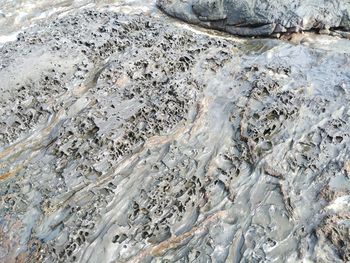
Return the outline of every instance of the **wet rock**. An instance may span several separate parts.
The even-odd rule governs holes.
[[[335,215],[327,216],[323,221],[320,227],[317,232],[319,239],[326,239],[335,249],[337,254],[342,261],[346,262],[350,260],[350,241],[349,236],[350,238],[349,232],[350,230],[349,225],[350,219],[349,215],[345,214],[346,215]]]
[[[1,48],[1,96],[0,201],[1,261],[11,262],[16,258],[48,262],[143,262],[147,261],[194,262],[226,261],[269,262],[281,260],[295,262],[304,260],[338,262],[347,258],[347,207],[350,188],[349,175],[349,82],[349,53],[335,49],[332,42],[327,51],[270,39],[247,40],[231,39],[200,34],[155,17],[119,14],[109,11],[83,10],[38,25],[21,34],[18,40]],[[204,7],[214,9],[216,18],[222,18],[222,8],[209,1]],[[195,11],[209,16],[202,7]],[[14,74],[18,69],[24,74]],[[27,70],[34,63],[34,70]]]

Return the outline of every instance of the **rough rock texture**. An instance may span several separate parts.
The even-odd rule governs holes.
[[[296,262],[306,260],[318,262],[342,262],[349,260],[350,136],[350,53],[319,50],[275,40],[230,40],[198,34],[166,22],[162,19],[143,16],[118,15],[113,12],[86,10],[34,27],[0,49],[0,111],[0,262]]]
[[[350,0],[330,0],[326,1],[314,0],[300,0],[296,1],[284,0],[266,1],[268,0],[157,0],[158,6],[168,14],[191,23],[198,24],[207,27],[222,30],[234,34],[245,36],[263,36],[270,35],[274,33],[297,32],[308,30],[338,29],[346,31],[350,30]]]

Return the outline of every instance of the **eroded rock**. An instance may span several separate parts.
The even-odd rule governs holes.
[[[348,259],[346,212],[350,188],[349,175],[349,84],[349,53],[331,50],[325,51],[275,40],[249,40],[229,39],[199,34],[154,17],[117,14],[110,11],[84,10],[34,27],[0,49],[1,59],[0,78],[2,82],[0,102],[1,107],[0,190],[0,260],[7,262],[18,260],[29,262],[188,262],[241,262],[295,262],[304,260],[338,262]],[[220,17],[222,10],[217,7],[215,16]]]

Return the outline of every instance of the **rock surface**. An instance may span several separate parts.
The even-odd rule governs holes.
[[[307,260],[318,262],[343,262],[349,259],[350,155],[350,53],[340,49],[326,51],[276,40],[251,40],[229,39],[197,33],[161,19],[144,15],[125,15],[107,11],[85,10],[36,26],[21,34],[15,42],[5,44],[0,50],[0,200],[0,262],[299,262]]]
[[[297,1],[283,0],[276,0],[272,1],[264,0],[157,0],[158,6],[168,14],[188,22],[211,28],[222,30],[234,34],[244,36],[266,36],[274,33],[297,32],[308,30],[337,29],[348,31],[350,30],[350,0],[331,0],[327,1],[313,0],[301,0]]]

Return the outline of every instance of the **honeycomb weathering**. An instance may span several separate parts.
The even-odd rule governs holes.
[[[349,138],[350,124],[349,117],[350,51],[333,49],[339,42],[330,43],[328,51],[303,44],[298,45],[270,39],[253,40],[213,36],[186,29],[161,17],[122,14],[88,9],[37,25],[20,34],[16,41],[4,45],[0,50],[0,210],[0,262],[297,262],[305,260],[316,262],[343,262],[349,260]]]

